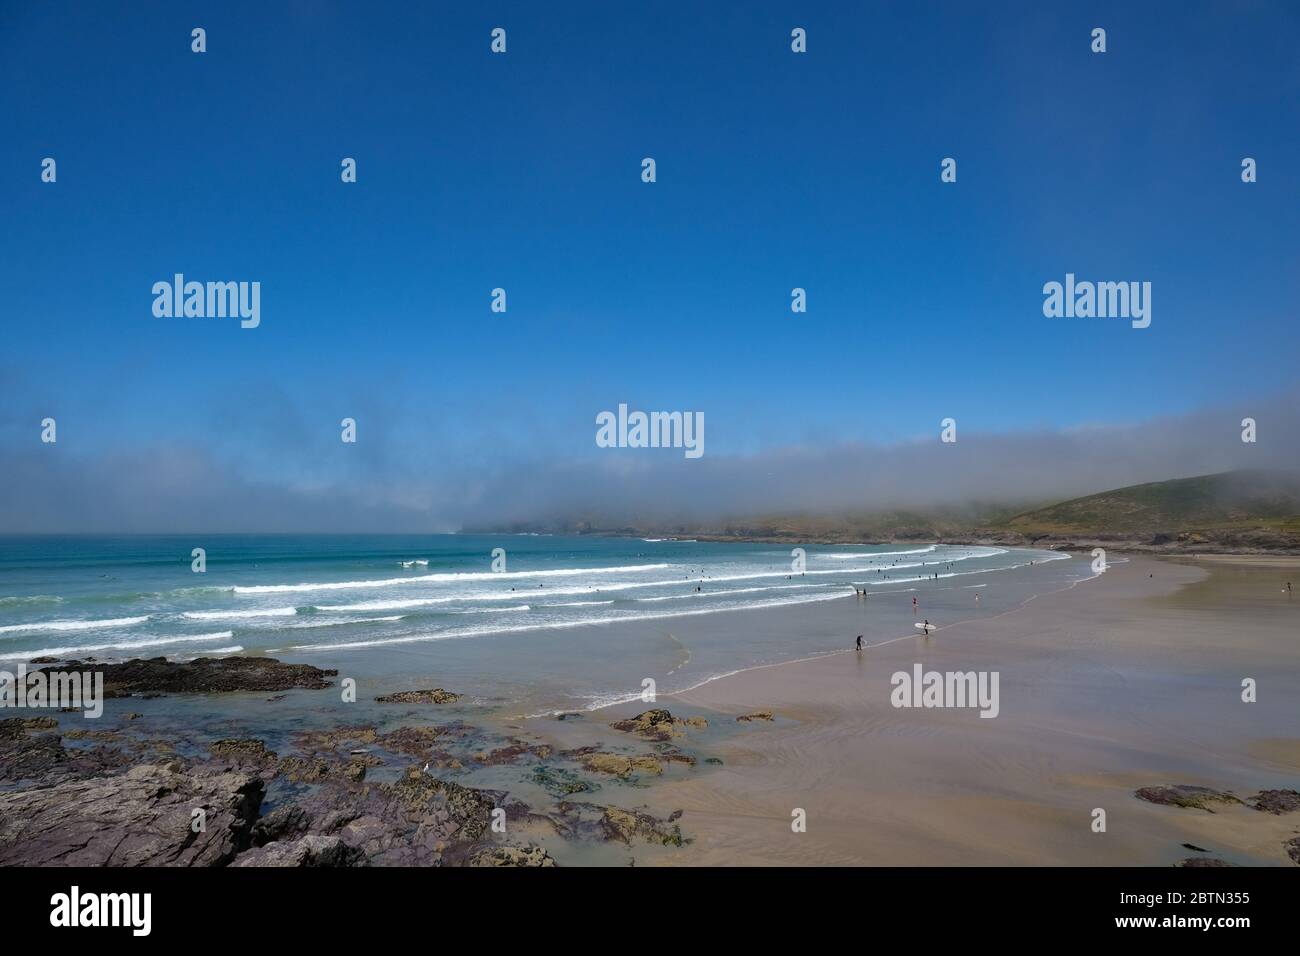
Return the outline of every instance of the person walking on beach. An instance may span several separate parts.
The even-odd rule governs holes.
[[[861,634],[857,636],[856,643],[856,649],[860,652],[862,649],[863,644],[862,643],[862,636]]]

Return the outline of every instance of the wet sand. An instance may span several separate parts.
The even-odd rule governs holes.
[[[778,719],[731,738],[717,751],[725,763],[711,772],[659,783],[646,793],[650,808],[682,809],[690,846],[645,862],[670,864],[1165,865],[1197,855],[1245,865],[1291,865],[1282,844],[1300,833],[1300,814],[1271,815],[1242,805],[1209,811],[1150,804],[1133,796],[1138,787],[1189,783],[1232,792],[1244,799],[1263,789],[1300,788],[1300,600],[1282,592],[1289,569],[1243,562],[1209,563],[1133,558],[1069,589],[1039,596],[998,616],[942,626],[927,638],[909,635],[866,650],[747,671],[661,701],[661,706],[731,715],[773,709]],[[1000,714],[981,719],[977,710],[893,708],[890,677],[917,662],[927,670],[1000,672]],[[1258,702],[1242,702],[1242,679],[1257,680]],[[806,833],[791,832],[793,809],[806,810]],[[1106,810],[1106,832],[1092,831],[1095,808]]]

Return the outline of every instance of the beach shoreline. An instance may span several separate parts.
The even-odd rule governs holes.
[[[906,636],[859,651],[755,669],[710,682],[669,702],[726,715],[765,709],[778,718],[762,732],[734,741],[721,751],[724,768],[706,777],[668,782],[654,790],[655,805],[682,807],[697,839],[682,853],[662,860],[681,864],[1088,865],[1167,865],[1198,856],[1246,865],[1291,865],[1285,844],[1300,832],[1300,820],[1234,805],[1208,811],[1156,805],[1133,796],[1142,787],[1186,784],[1230,792],[1245,800],[1256,791],[1300,784],[1300,721],[1292,706],[1300,675],[1295,609],[1273,580],[1276,569],[1232,561],[1230,582],[1219,571],[1187,562],[1133,558],[1064,590],[1036,596],[995,617],[952,624],[926,638]],[[997,670],[1001,675],[1001,712],[992,721],[969,710],[896,708],[890,705],[890,676],[918,664],[940,671]],[[1234,611],[1252,607],[1251,637],[1226,645]],[[1240,680],[1254,673],[1270,690],[1253,703],[1241,702]],[[790,816],[799,808],[807,814],[807,833],[792,833]],[[1106,832],[1092,829],[1097,809],[1106,811]]]
[[[103,819],[82,819],[85,786],[100,786],[137,826],[154,826],[153,809],[131,789],[132,779],[221,802],[231,794],[202,791],[214,781],[256,794],[244,824],[201,851],[224,865],[1100,865],[1292,865],[1300,856],[1300,718],[1292,706],[1300,679],[1297,606],[1279,585],[1296,564],[1245,559],[1206,562],[1130,557],[1113,560],[1104,573],[1080,578],[1059,562],[1041,563],[1032,579],[1051,586],[1026,592],[999,583],[890,589],[813,604],[614,625],[595,631],[607,649],[670,639],[686,659],[715,640],[741,635],[773,644],[794,633],[817,653],[717,674],[684,690],[570,712],[525,716],[503,700],[462,697],[438,670],[438,642],[357,655],[291,655],[270,669],[275,694],[240,692],[237,675],[264,658],[126,668],[183,689],[154,694],[144,682],[108,702],[103,723],[70,716],[4,722],[0,743],[14,772],[0,785],[0,858],[22,864],[61,854],[66,823],[103,836]],[[995,717],[974,708],[894,707],[893,676],[917,669],[998,676]],[[28,817],[57,821],[35,839],[11,828]],[[1256,702],[1241,701],[1243,677],[1259,682]],[[499,833],[487,824],[495,807],[509,819]],[[928,618],[938,629],[907,634],[908,625]],[[861,652],[851,647],[857,631],[872,635]],[[355,677],[356,703],[338,692]],[[78,862],[115,865],[92,854]]]

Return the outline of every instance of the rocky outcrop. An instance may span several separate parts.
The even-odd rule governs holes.
[[[739,722],[751,722],[759,720],[766,721],[774,721],[774,714],[770,711],[756,711],[751,713],[737,716],[736,719]]]
[[[57,719],[50,717],[35,717],[33,718],[7,718],[0,721],[0,740],[13,740],[20,739],[33,731],[57,729],[59,725]]]
[[[630,844],[635,841],[642,841],[680,847],[683,843],[680,827],[675,823],[663,821],[650,814],[637,810],[628,810],[612,806],[606,807],[600,822],[608,838]]]
[[[252,829],[251,844],[256,848],[270,843],[292,841],[308,832],[312,823],[312,816],[301,807],[295,804],[289,804],[279,807],[257,820]]]
[[[364,780],[366,772],[366,762],[362,760],[330,760],[319,757],[310,757],[288,756],[280,760],[276,766],[276,772],[293,782],[306,783],[319,783],[329,780],[345,780],[351,782],[359,782]]]
[[[307,731],[296,736],[296,742],[299,748],[311,754],[334,753],[343,750],[351,751],[355,755],[359,755],[358,747],[373,745],[393,754],[402,754],[428,759],[441,755],[435,749],[435,744],[444,737],[454,737],[456,733],[453,728],[433,726],[403,726],[382,734],[373,726],[355,726],[316,731]]]
[[[339,837],[345,845],[359,850],[371,865],[433,866],[462,861],[489,832],[492,812],[505,795],[472,789],[422,773],[418,768],[411,768],[405,776],[393,784],[348,785],[332,781],[296,803],[310,817],[309,833]]]
[[[360,744],[370,744],[377,741],[379,734],[375,727],[360,725],[303,731],[295,736],[295,744],[304,752],[313,752],[332,751]]]
[[[441,727],[401,727],[376,738],[377,744],[389,752],[427,758],[433,755],[436,742],[446,734]]]
[[[1239,804],[1244,802],[1234,795],[1199,786],[1182,785],[1139,788],[1135,793],[1138,798],[1155,804],[1205,810],[1210,813],[1215,812],[1212,806],[1224,804]]]
[[[0,722],[0,783],[9,784],[48,785],[69,780],[101,775],[118,771],[131,764],[132,756],[118,747],[81,748],[70,750],[64,747],[62,736],[56,732],[41,732],[59,724],[51,718],[11,718]]]
[[[214,772],[201,768],[187,772],[178,763],[139,765],[123,773],[0,795],[0,865],[77,866],[218,866],[227,864],[249,844],[252,827],[263,797],[263,782],[254,775],[236,772]],[[202,827],[197,824],[195,810],[203,810]]]
[[[635,734],[649,740],[665,741],[682,735],[681,728],[687,726],[698,728],[707,727],[707,721],[702,718],[677,718],[665,709],[651,709],[628,719],[617,721],[610,724],[613,729]]]
[[[1250,805],[1255,809],[1261,811],[1279,815],[1300,810],[1300,792],[1293,790],[1283,789],[1262,791],[1250,800]]]
[[[214,758],[231,762],[237,765],[246,765],[261,766],[274,763],[277,757],[276,753],[268,749],[263,741],[253,738],[231,738],[217,741],[208,748]]]
[[[660,760],[655,755],[640,755],[632,756],[601,752],[583,754],[580,758],[585,769],[592,772],[610,774],[625,779],[638,772],[659,775],[663,772]]]
[[[661,773],[673,763],[694,764],[695,758],[658,736],[692,724],[664,712],[639,714],[633,723],[657,742],[639,745],[651,753],[623,754],[592,747],[557,752],[553,745],[511,735],[489,734],[455,720],[440,726],[398,726],[383,733],[374,726],[348,726],[298,732],[273,751],[266,740],[236,734],[212,741],[203,731],[158,736],[154,719],[103,730],[61,729],[53,717],[0,719],[0,865],[301,866],[403,865],[552,866],[556,862],[541,846],[504,840],[491,826],[503,811],[514,841],[543,827],[566,839],[680,845],[683,838],[672,817],[665,822],[644,811],[566,802],[572,794],[600,790],[599,776],[628,780]],[[556,804],[533,810],[504,791],[475,788],[436,775],[435,764],[455,768],[514,767],[558,798]],[[273,808],[259,819],[263,798],[268,792]],[[369,767],[384,767],[377,780],[366,779]]]
[[[534,770],[532,780],[554,797],[563,797],[578,793],[592,791],[600,787],[580,778],[577,774],[564,768],[539,765]]]
[[[414,768],[389,789],[393,798],[409,819],[421,821],[434,818],[450,824],[448,836],[455,835],[464,840],[475,840],[488,829],[496,803],[487,793],[427,775]]]
[[[646,811],[579,801],[561,800],[547,818],[561,837],[572,840],[589,840],[624,843],[629,846],[644,843],[672,846],[681,846],[689,842],[682,834],[677,822],[682,816],[682,810],[673,811],[667,819],[662,819]]]
[[[539,760],[545,760],[553,754],[553,747],[543,744],[532,744],[519,740],[512,740],[507,746],[496,748],[490,751],[481,751],[473,755],[474,762],[487,766],[496,766],[514,763],[527,756],[534,757]]]
[[[556,867],[555,860],[541,847],[532,844],[521,847],[508,845],[485,847],[475,852],[467,861],[468,865],[478,867]]]
[[[337,670],[324,670],[308,665],[283,663],[272,658],[252,657],[203,658],[184,662],[170,662],[164,657],[137,659],[115,664],[71,660],[44,669],[45,673],[78,672],[103,673],[105,697],[123,697],[137,694],[204,693],[247,691],[279,691],[297,688],[324,689],[333,683],[325,678],[337,676]]]
[[[1182,859],[1175,864],[1176,867],[1194,868],[1231,867],[1235,865],[1218,858],[1198,857]]]
[[[374,699],[380,703],[437,704],[443,704],[454,703],[462,699],[462,695],[438,688],[428,690],[406,691],[379,696]]]
[[[365,855],[360,849],[348,845],[338,836],[307,835],[289,842],[273,842],[241,854],[232,865],[236,867],[348,867],[365,865]]]

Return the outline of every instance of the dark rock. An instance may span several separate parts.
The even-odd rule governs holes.
[[[335,779],[326,780],[296,802],[311,819],[309,832],[318,835],[336,835],[348,846],[359,850],[371,865],[433,866],[462,861],[477,848],[475,844],[489,832],[492,810],[504,803],[504,794],[475,790],[437,779],[411,767],[406,777],[393,784],[377,783],[357,784]],[[508,820],[512,810],[517,818],[528,810],[513,804],[504,807]]]
[[[183,662],[170,662],[163,657],[148,659],[135,659],[122,663],[112,664],[70,661],[46,669],[46,673],[73,671],[103,674],[105,697],[121,697],[137,694],[148,696],[163,693],[212,693],[221,692],[283,690],[296,688],[323,689],[332,685],[326,678],[338,675],[336,670],[324,670],[308,665],[283,663],[275,659],[246,657],[204,658]]]
[[[1237,796],[1203,787],[1186,785],[1176,785],[1141,788],[1134,792],[1138,798],[1155,804],[1200,809],[1213,814],[1212,804],[1224,804],[1243,803]]]
[[[326,811],[315,825],[314,829],[323,834],[334,834],[361,816],[361,812],[353,808],[336,808]]]
[[[365,854],[361,849],[347,845],[339,836],[306,835],[290,842],[272,842],[239,855],[232,865],[236,867],[352,867],[365,865]]]
[[[1192,868],[1215,867],[1231,867],[1235,865],[1221,859],[1204,857],[1195,857],[1182,860],[1173,865],[1179,867]]]
[[[511,846],[498,846],[484,847],[470,856],[468,865],[478,867],[555,867],[555,861],[543,848],[531,844],[523,847]]]
[[[770,721],[774,721],[774,714],[770,711],[758,711],[748,714],[736,716],[737,722],[752,722],[757,720]]]
[[[611,806],[605,808],[600,822],[608,838],[630,844],[635,840],[681,847],[683,843],[680,827],[674,823],[670,825],[647,813],[636,810],[627,810]]]
[[[1284,848],[1292,861],[1300,865],[1300,837],[1295,837],[1284,844]]]
[[[374,743],[378,738],[378,731],[372,726],[347,726],[329,729],[305,731],[296,735],[295,740],[299,748],[308,752],[332,751],[360,743]]]
[[[12,718],[0,719],[0,740],[9,740],[20,739],[25,736],[31,731],[56,729],[59,725],[57,719],[50,717],[37,717],[33,718]]]
[[[475,841],[490,827],[491,813],[497,803],[482,791],[472,789],[450,781],[443,781],[413,768],[389,789],[395,802],[410,819],[426,819],[443,811],[454,828],[454,834],[463,840]]]
[[[213,757],[241,765],[246,764],[263,765],[275,762],[277,754],[267,748],[263,741],[252,738],[233,738],[216,741],[208,748]]]
[[[598,789],[597,785],[584,781],[571,771],[562,768],[539,765],[533,771],[533,781],[555,797],[568,796],[575,793],[588,792],[594,789]]]
[[[626,779],[638,772],[659,776],[663,772],[659,757],[655,755],[626,755],[603,752],[594,752],[582,755],[579,759],[588,771],[614,775]]]
[[[64,747],[61,736],[56,733],[32,733],[22,725],[27,721],[15,720],[9,726],[0,728],[0,782],[14,784],[25,782],[44,785],[116,772],[133,762],[130,755],[115,747],[80,748],[71,750]],[[46,726],[42,722],[51,718],[36,718],[37,725]]]
[[[112,729],[99,729],[71,728],[62,732],[62,738],[75,740],[88,739],[104,741],[119,742],[126,740],[121,731]]]
[[[1300,792],[1288,790],[1270,790],[1262,791],[1252,798],[1251,805],[1254,809],[1278,815],[1300,810]]]
[[[693,767],[697,762],[696,757],[664,744],[655,745],[658,758],[662,764],[678,763]]]
[[[329,780],[343,780],[356,783],[363,780],[366,773],[366,762],[361,760],[330,760],[319,757],[288,756],[280,759],[276,766],[276,773],[285,777],[294,782],[305,783],[319,783]]]
[[[23,730],[19,727],[24,736],[17,739],[0,739],[0,780],[13,783],[28,780],[45,782],[54,771],[65,770],[71,755],[63,746],[58,734],[44,734],[28,738]]]
[[[428,689],[430,690],[406,691],[379,696],[374,699],[380,703],[440,704],[455,703],[463,696],[440,688]]]
[[[446,732],[440,727],[413,727],[405,726],[376,737],[376,743],[384,749],[394,753],[401,753],[426,758],[432,756],[434,745]]]
[[[651,740],[664,741],[681,736],[681,727],[687,725],[699,728],[706,727],[708,722],[701,718],[676,718],[666,709],[653,709],[641,713],[632,718],[614,722],[609,725],[614,729],[635,734]]]
[[[256,848],[270,843],[291,841],[308,832],[312,821],[311,815],[301,807],[294,804],[289,804],[277,808],[256,821],[252,829],[251,844]]]
[[[543,761],[552,755],[554,749],[549,746],[542,744],[529,744],[523,741],[514,740],[508,746],[495,749],[489,752],[481,752],[474,755],[475,762],[489,766],[496,766],[514,763],[526,756],[531,756]]]
[[[1203,848],[1190,843],[1183,843],[1182,846],[1186,849],[1192,850],[1198,852],[1210,852],[1205,848]]]
[[[0,865],[77,866],[224,866],[248,845],[251,829],[263,796],[263,781],[246,773],[183,771],[178,763],[165,765],[144,764],[119,774],[0,795]],[[192,830],[193,810],[202,809],[207,813],[201,833]]]

